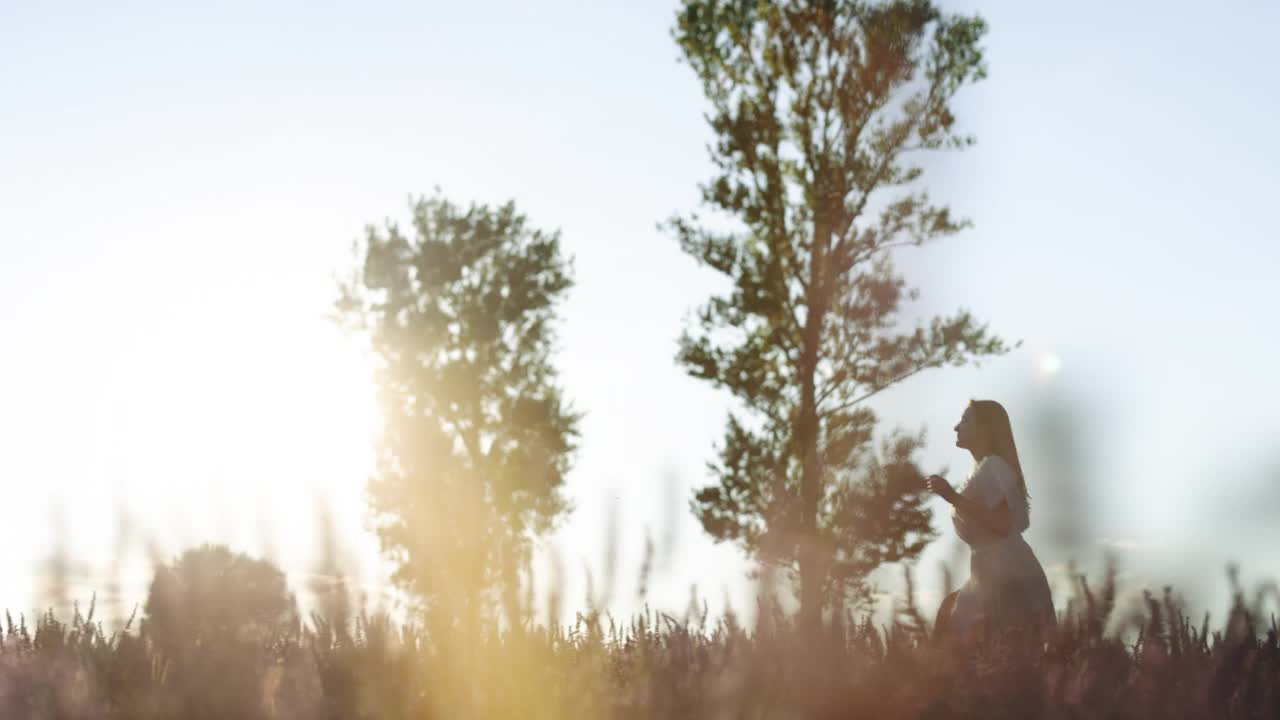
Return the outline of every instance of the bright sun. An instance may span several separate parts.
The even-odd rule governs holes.
[[[377,415],[369,358],[347,337],[321,317],[309,324],[284,323],[261,317],[251,325],[241,315],[236,325],[185,324],[200,329],[163,335],[142,327],[119,342],[108,392],[98,413],[98,432],[121,481],[115,501],[127,510],[139,534],[171,554],[205,542],[220,542],[256,555],[269,555],[293,577],[305,578],[320,562],[322,510],[330,512],[345,571],[358,581],[378,583],[376,542],[364,528],[366,484],[372,468]]]

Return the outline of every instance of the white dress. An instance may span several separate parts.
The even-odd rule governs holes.
[[[1056,622],[1051,594],[1043,568],[1021,535],[1029,526],[1029,517],[1014,472],[1004,459],[996,455],[989,455],[976,465],[960,494],[992,509],[1002,502],[1008,502],[1012,531],[1006,536],[1001,536],[952,510],[952,520],[958,535],[971,547],[971,575],[959,591],[947,625],[950,632],[963,636],[984,619],[995,632],[1012,627],[1039,629]]]

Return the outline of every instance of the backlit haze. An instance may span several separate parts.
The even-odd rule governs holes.
[[[152,561],[207,541],[275,559],[301,594],[320,563],[320,513],[330,511],[346,568],[375,605],[393,600],[364,513],[377,421],[367,357],[326,318],[363,226],[406,217],[408,197],[439,190],[455,203],[514,201],[536,227],[559,230],[577,282],[563,308],[558,365],[567,396],[586,416],[567,492],[578,508],[544,544],[562,552],[567,615],[585,606],[586,568],[602,588],[610,517],[619,531],[614,613],[631,613],[646,527],[659,550],[649,603],[680,612],[694,582],[717,615],[727,601],[751,617],[749,562],[732,546],[712,544],[686,507],[721,434],[729,399],[683,374],[673,361],[683,318],[720,286],[655,225],[698,204],[697,183],[711,177],[702,93],[670,37],[674,3],[219,3],[216,9],[176,9],[170,4],[48,3],[0,5],[0,477],[4,482],[0,603],[19,612],[55,601],[51,578],[67,577],[67,599],[86,604],[92,593],[127,610],[144,598]],[[1009,408],[1033,499],[1031,544],[1056,583],[1071,556],[1092,573],[1113,550],[1131,587],[1171,585],[1222,618],[1226,562],[1239,561],[1246,581],[1276,577],[1280,480],[1276,271],[1280,257],[1272,208],[1280,159],[1273,36],[1280,7],[1246,3],[953,3],[987,18],[989,79],[960,93],[956,113],[978,146],[929,159],[924,183],[975,226],[959,236],[898,257],[920,291],[919,315],[970,308],[1019,349],[977,367],[924,373],[873,400],[886,423],[929,432],[924,464],[960,483],[971,464],[951,432],[969,398],[995,398]],[[936,609],[941,561],[968,575],[940,500],[933,503],[941,536],[917,565],[921,603]],[[887,568],[882,589],[898,589],[900,569]]]

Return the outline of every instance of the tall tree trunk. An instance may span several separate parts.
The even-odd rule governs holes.
[[[818,446],[819,432],[816,402],[815,381],[826,309],[825,294],[826,233],[820,224],[816,230],[810,257],[810,280],[806,305],[807,310],[800,372],[801,394],[797,432],[802,463],[801,478],[801,502],[800,543],[801,625],[811,630],[816,630],[820,622],[824,563],[821,558],[817,534],[817,512],[822,493]]]

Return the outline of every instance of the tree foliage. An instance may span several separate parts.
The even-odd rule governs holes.
[[[157,567],[146,601],[144,622],[150,636],[162,650],[175,654],[223,641],[266,644],[291,630],[298,622],[295,598],[288,588],[284,573],[269,561],[253,558],[220,545],[206,545],[186,551],[171,563]]]
[[[394,581],[429,605],[450,604],[452,618],[482,610],[488,594],[527,557],[530,535],[547,531],[570,507],[561,490],[577,434],[578,416],[565,403],[551,360],[557,304],[571,285],[569,262],[561,258],[558,234],[533,229],[513,205],[459,207],[438,196],[414,201],[410,233],[391,222],[381,229],[369,227],[357,250],[361,260],[357,273],[341,287],[336,317],[367,337],[378,362],[377,381],[383,425],[376,472],[370,483],[370,505],[383,549],[398,565]]]
[[[718,171],[701,189],[705,204],[735,222],[713,226],[696,215],[670,220],[669,227],[687,253],[732,282],[729,292],[712,296],[680,339],[678,360],[689,374],[728,391],[741,401],[742,411],[730,416],[718,460],[710,466],[716,483],[697,491],[691,506],[707,531],[799,576],[802,609],[812,621],[827,598],[866,591],[862,581],[871,568],[918,554],[933,533],[915,485],[912,459],[921,437],[895,432],[875,446],[877,415],[866,403],[873,395],[927,368],[961,365],[1008,349],[966,310],[909,326],[903,311],[919,295],[894,268],[893,251],[956,234],[969,224],[933,201],[921,186],[920,152],[964,148],[974,141],[957,131],[950,101],[961,87],[984,77],[981,18],[943,14],[929,0],[755,2],[747,0],[685,0],[673,34],[710,103],[711,157]]]

